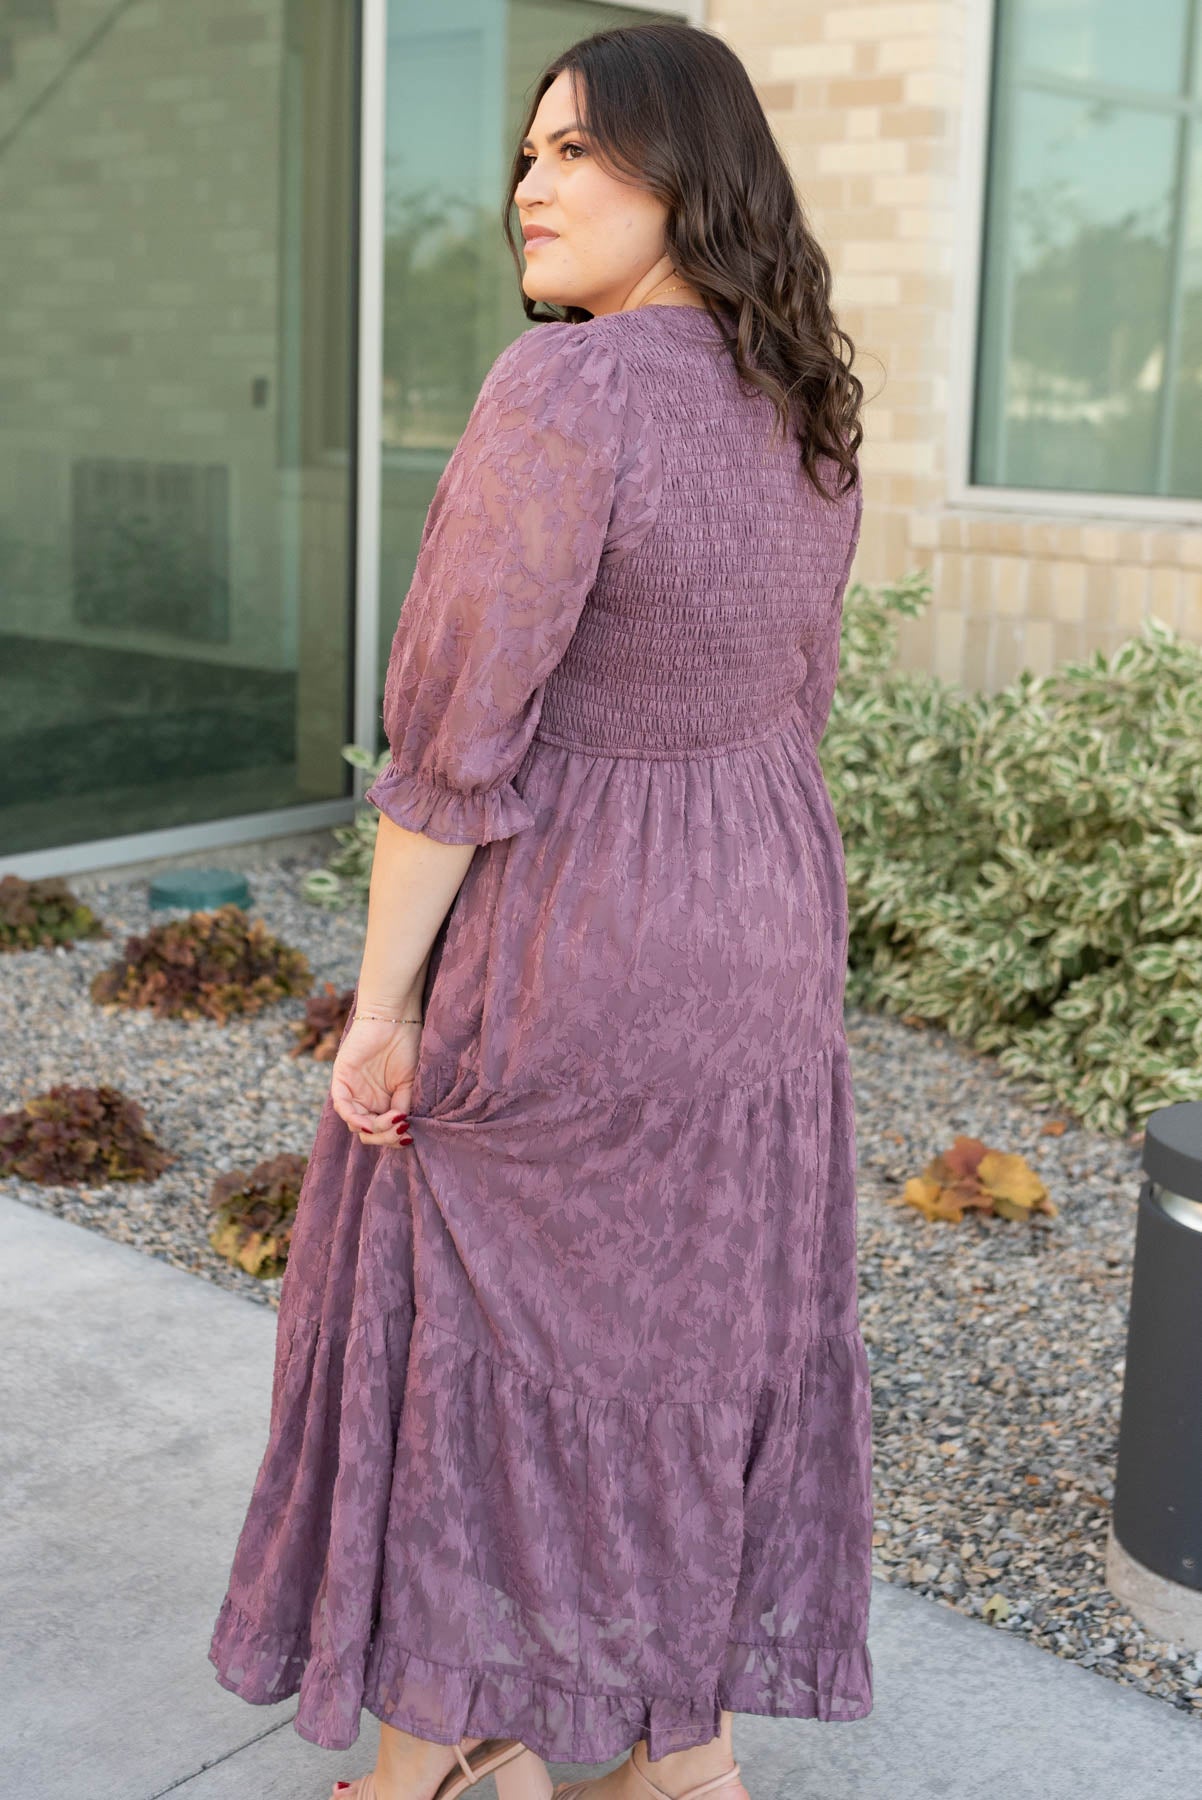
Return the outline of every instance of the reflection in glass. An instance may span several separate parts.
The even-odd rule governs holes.
[[[1180,93],[1186,69],[1186,36],[1192,0],[1156,0],[1140,7],[1135,0],[1019,0],[1001,0],[1011,5],[1016,17],[1019,66],[1024,74],[1038,72],[1072,80],[1167,93]]]
[[[1170,491],[1202,496],[1202,129],[1195,129],[1189,178],[1189,207],[1183,226],[1181,296],[1176,370],[1173,390]]]
[[[9,344],[0,436],[0,590],[3,596],[0,843],[11,852],[206,821],[347,794],[351,773],[339,753],[348,730],[350,402],[354,161],[354,0],[283,0],[250,8],[231,0],[207,0],[203,7],[25,0],[6,24],[0,99],[0,196],[7,252],[0,262],[0,310]]]
[[[505,344],[531,325],[522,306],[519,273],[501,234],[500,207],[514,149],[535,79],[550,56],[594,30],[676,14],[574,0],[392,0],[389,7],[386,111],[381,567],[378,663],[381,690],[398,613],[413,573],[421,531],[435,487],[491,363]]]
[[[1121,94],[1097,85],[1100,71],[1115,80],[1121,9],[1104,0],[1001,0],[998,15],[972,475],[980,484],[1118,493],[1202,495],[1198,452],[1199,318],[1202,265],[1197,151],[1192,182],[1185,146],[1199,139],[1197,61],[1193,101],[1187,106],[1166,91],[1182,79],[1181,39],[1188,10],[1175,4],[1156,13],[1135,46],[1124,6],[1129,47]]]

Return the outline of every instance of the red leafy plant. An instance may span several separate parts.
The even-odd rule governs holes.
[[[90,989],[92,998],[103,1005],[151,1009],[157,1017],[208,1018],[223,1024],[232,1015],[253,1014],[286,996],[309,993],[313,978],[305,955],[272,936],[261,921],[252,921],[242,909],[231,903],[210,911],[200,911],[154,926],[147,934],[130,936],[120,960],[95,976]]]
[[[958,1135],[951,1149],[932,1158],[919,1176],[908,1179],[899,1203],[915,1206],[927,1219],[959,1223],[967,1210],[994,1214],[1010,1221],[1030,1220],[1037,1212],[1054,1218],[1058,1211],[1040,1178],[1021,1156],[988,1148],[981,1139]]]
[[[295,1021],[292,1028],[297,1035],[297,1041],[290,1052],[293,1057],[309,1052],[317,1062],[330,1062],[335,1059],[354,1003],[355,991],[353,987],[340,992],[328,981],[323,984],[323,992],[307,999],[303,1021]]]
[[[78,900],[64,881],[57,877],[28,879],[9,873],[0,879],[0,952],[15,952],[43,948],[72,947],[74,939],[108,937],[112,935],[90,908]]]
[[[308,1158],[287,1151],[261,1161],[250,1170],[233,1170],[215,1179],[210,1194],[210,1206],[217,1215],[208,1235],[212,1247],[228,1260],[258,1278],[271,1278],[284,1273],[300,1193]]]
[[[0,1172],[44,1184],[97,1184],[114,1181],[153,1179],[178,1159],[156,1143],[145,1127],[143,1110],[137,1103],[109,1085],[95,1087],[59,1085],[28,1100],[16,1111],[0,1114]]]

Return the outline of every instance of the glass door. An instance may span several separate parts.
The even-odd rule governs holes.
[[[0,438],[0,850],[12,854],[348,797],[352,648],[351,539],[358,10],[356,0],[206,0],[203,6],[163,7],[154,0],[25,0],[8,12],[0,58],[0,198],[7,254],[0,261],[2,336]]]

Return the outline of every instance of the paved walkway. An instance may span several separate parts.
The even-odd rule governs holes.
[[[345,1754],[318,1749],[291,1730],[294,1701],[255,1709],[218,1686],[205,1652],[266,1433],[276,1313],[106,1238],[0,1194],[0,1765],[0,1794],[37,1800],[325,1800],[334,1778],[357,1775],[374,1760],[375,1722],[365,1712],[360,1742]],[[899,1800],[998,1796],[1000,1800],[1158,1800],[1202,1794],[1202,1730],[1173,1709],[917,1596],[877,1583],[871,1607],[876,1706],[867,1720],[838,1724],[739,1716],[735,1747],[753,1800]],[[559,1763],[556,1779],[590,1771]],[[493,1800],[491,1781],[472,1793]]]

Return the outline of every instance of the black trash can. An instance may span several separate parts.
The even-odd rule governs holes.
[[[1146,1176],[1139,1198],[1111,1531],[1122,1551],[1145,1570],[1182,1590],[1180,1618],[1202,1617],[1202,1545],[1202,1101],[1173,1104],[1148,1116],[1142,1160]]]

